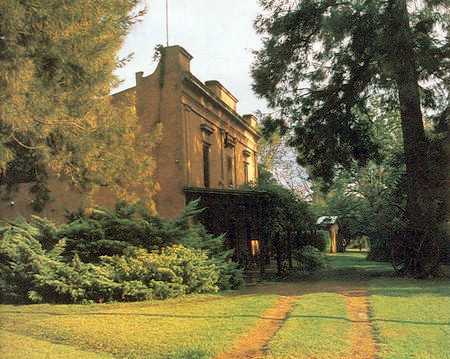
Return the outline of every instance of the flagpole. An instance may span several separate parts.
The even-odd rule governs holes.
[[[168,48],[169,46],[169,33],[168,16],[168,0],[166,0],[166,42]]]

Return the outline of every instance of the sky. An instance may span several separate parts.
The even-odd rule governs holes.
[[[179,45],[186,49],[193,57],[191,61],[191,72],[203,82],[210,80],[217,80],[231,92],[238,99],[237,110],[238,114],[254,113],[258,110],[267,111],[265,100],[259,99],[253,93],[251,87],[250,66],[253,61],[252,51],[261,48],[261,42],[253,27],[253,22],[260,10],[257,0],[168,0],[169,28],[169,45]],[[126,57],[129,53],[134,53],[133,59],[123,68],[118,70],[117,74],[124,82],[115,92],[131,87],[135,85],[135,72],[144,71],[144,76],[151,74],[157,66],[153,59],[155,45],[159,44],[166,45],[166,0],[144,0],[147,12],[142,21],[134,26],[126,39],[119,56]]]

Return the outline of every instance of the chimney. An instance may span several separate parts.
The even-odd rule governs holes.
[[[251,127],[256,128],[257,122],[257,118],[252,114],[244,114],[243,116],[244,122],[248,124]]]
[[[165,59],[165,69],[166,73],[173,72],[190,72],[190,62],[194,56],[190,55],[183,47],[176,45],[175,46],[171,46],[163,48],[164,52],[161,57]]]

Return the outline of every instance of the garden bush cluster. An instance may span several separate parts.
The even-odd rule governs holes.
[[[320,251],[323,252],[330,252],[331,250],[331,239],[328,231],[324,230],[318,230],[314,232],[305,233],[300,242],[303,246],[307,245],[312,246],[316,248]]]
[[[315,247],[310,245],[306,245],[294,251],[293,256],[297,263],[297,268],[295,269],[305,272],[312,272],[320,268],[324,268],[328,265],[326,254],[321,251]]]
[[[48,220],[36,217],[30,223],[21,217],[0,225],[0,290],[2,294],[2,302],[24,303],[29,302],[52,302],[73,303],[91,301],[130,301],[152,299],[162,299],[183,294],[213,292],[222,289],[233,289],[242,284],[242,270],[228,260],[232,253],[223,249],[224,236],[214,237],[200,225],[188,226],[189,219],[198,212],[194,201],[177,218],[167,221],[159,217],[150,215],[142,206],[118,204],[114,212],[100,207],[87,217],[70,213],[70,223],[59,226]]]

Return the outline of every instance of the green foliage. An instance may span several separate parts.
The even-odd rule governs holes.
[[[73,287],[69,288],[65,280],[75,270],[62,261],[62,253],[64,249],[64,240],[60,241],[45,251],[38,239],[40,233],[38,228],[27,223],[24,218],[19,218],[7,225],[2,225],[1,230],[0,252],[1,266],[0,283],[3,301],[22,302],[33,301],[33,302],[61,300],[65,293],[78,289]]]
[[[113,71],[128,60],[118,59],[117,55],[130,28],[145,11],[139,9],[139,0],[119,0],[111,3],[83,0],[72,2],[57,0],[38,0],[34,1],[4,0],[0,6],[0,169],[6,173],[0,181],[6,183],[33,181],[37,182],[36,209],[40,209],[47,199],[42,192],[49,177],[56,177],[69,183],[78,191],[87,197],[101,186],[107,184],[120,198],[137,201],[137,189],[148,205],[152,205],[150,197],[156,187],[151,177],[155,164],[150,154],[159,137],[159,127],[144,133],[136,115],[134,93],[128,92],[112,98],[109,93],[120,83]]]
[[[253,188],[262,191],[266,191],[270,197],[269,205],[264,208],[264,219],[265,217],[264,227],[267,233],[272,236],[274,232],[283,233],[281,232],[300,233],[312,228],[315,222],[314,216],[308,203],[294,194],[293,192],[279,184],[273,177],[271,173],[266,170],[263,165],[259,165],[258,171],[259,175],[257,183],[253,184]]]
[[[443,222],[445,204],[449,186],[435,165],[433,158],[448,158],[448,151],[442,146],[435,147],[425,133],[423,114],[430,110],[438,114],[435,128],[448,121],[449,71],[448,50],[448,0],[422,1],[420,6],[410,6],[407,0],[377,1],[319,1],[259,0],[264,12],[255,21],[256,31],[263,36],[263,48],[257,52],[252,71],[255,92],[268,100],[269,106],[275,110],[264,119],[264,134],[269,135],[277,131],[290,137],[288,143],[296,149],[298,163],[307,168],[311,177],[322,180],[325,188],[330,186],[334,177],[344,169],[349,171],[355,166],[378,165],[382,158],[370,99],[381,95],[381,104],[400,115],[404,155],[398,168],[405,171],[404,183],[407,196],[403,218],[407,227],[400,236],[395,235],[403,260],[401,268],[417,276],[430,274],[424,269],[430,264],[437,266],[439,239],[432,236],[436,225]],[[448,129],[442,129],[440,136],[448,138]],[[400,219],[399,214],[387,218]]]
[[[187,248],[181,245],[175,245],[163,248],[160,252],[148,252],[144,249],[137,249],[129,248],[123,256],[102,257],[102,262],[113,281],[121,284],[121,297],[112,299],[125,300],[163,299],[183,294],[213,292],[219,290],[216,285],[218,278],[218,271],[214,264],[203,251]]]
[[[183,239],[182,244],[189,248],[200,249],[207,253],[218,270],[218,277],[217,284],[220,290],[235,289],[241,286],[244,282],[243,275],[243,271],[237,262],[229,261],[233,254],[234,250],[224,250],[224,244],[225,236],[223,235],[216,237],[207,232],[202,225],[192,226],[188,236]]]
[[[312,272],[320,268],[323,268],[327,266],[327,258],[325,254],[312,246],[308,245],[298,249],[294,251],[293,256],[297,263],[297,269],[301,271]]]
[[[233,252],[223,250],[224,236],[214,237],[201,226],[187,226],[191,216],[199,212],[197,202],[193,202],[175,219],[166,221],[159,217],[152,217],[144,207],[119,203],[114,211],[99,208],[93,212],[89,218],[78,218],[72,213],[73,222],[57,227],[53,222],[37,217],[30,224],[22,217],[0,226],[0,255],[1,263],[0,288],[5,302],[42,302],[125,301],[157,298],[162,299],[183,294],[213,292],[219,289],[235,289],[243,283],[242,271],[236,264],[227,262]]]
[[[368,100],[376,93],[383,93],[385,103],[398,106],[396,82],[406,77],[407,72],[418,72],[421,79],[434,79],[424,86],[428,91],[430,101],[423,101],[423,105],[442,111],[446,104],[448,76],[446,54],[449,46],[445,40],[448,29],[445,16],[449,5],[444,1],[424,2],[423,7],[405,7],[406,1],[398,0],[388,2],[372,1],[363,2],[355,0],[338,3],[334,1],[289,1],[259,0],[264,10],[256,19],[255,26],[258,33],[263,36],[263,48],[256,52],[252,71],[254,91],[268,100],[270,108],[280,109],[264,119],[264,133],[269,134],[278,130],[282,133],[288,133],[291,138],[290,144],[299,152],[298,160],[301,165],[310,167],[310,175],[329,181],[336,169],[350,166],[353,159],[363,164],[368,160],[376,158],[378,147],[371,134],[372,122],[370,116],[362,115],[368,113]],[[405,64],[397,61],[400,47],[404,54],[409,53],[418,60],[416,68],[406,68]],[[409,17],[410,24],[402,22]]]
[[[312,239],[310,245],[318,249],[319,251],[324,252],[329,252],[331,247],[331,240],[329,231],[319,230],[316,235],[312,236]]]
[[[405,170],[402,139],[399,116],[381,103],[379,98],[372,98],[370,114],[373,118],[374,137],[380,149],[382,160],[378,162],[370,161],[364,166],[347,171],[341,170],[327,193],[321,193],[322,183],[313,183],[315,210],[318,215],[334,215],[338,217],[339,233],[347,242],[356,241],[365,236],[369,237],[370,245],[369,258],[375,260],[391,260],[392,245],[402,234],[405,230],[406,226],[405,210],[406,206],[406,195]]]
[[[165,246],[181,243],[187,238],[193,237],[200,243],[202,238],[198,238],[199,231],[188,226],[189,219],[199,211],[197,207],[198,203],[194,201],[186,206],[180,215],[170,220],[165,220],[159,216],[155,216],[144,206],[122,202],[117,202],[115,210],[97,207],[88,215],[80,215],[80,213],[68,213],[68,217],[72,222],[59,227],[57,235],[62,238],[66,238],[66,256],[70,257],[77,253],[84,262],[98,262],[101,255],[118,255],[123,254],[125,249],[130,245],[151,250],[155,250]]]
[[[309,245],[314,247],[322,252],[329,252],[331,247],[331,240],[329,232],[324,230],[317,230],[317,231],[306,233],[299,238],[298,245],[297,247],[305,246]]]
[[[263,215],[264,221],[261,225],[260,229],[265,242],[264,247],[276,256],[279,276],[283,270],[283,266],[286,262],[290,262],[292,249],[302,244],[305,240],[307,231],[310,231],[315,225],[315,219],[308,202],[298,196],[292,191],[280,185],[270,172],[265,169],[264,165],[260,164],[258,168],[259,177],[256,183],[251,184],[251,188],[261,191],[265,191],[268,195],[268,199],[263,209]]]

